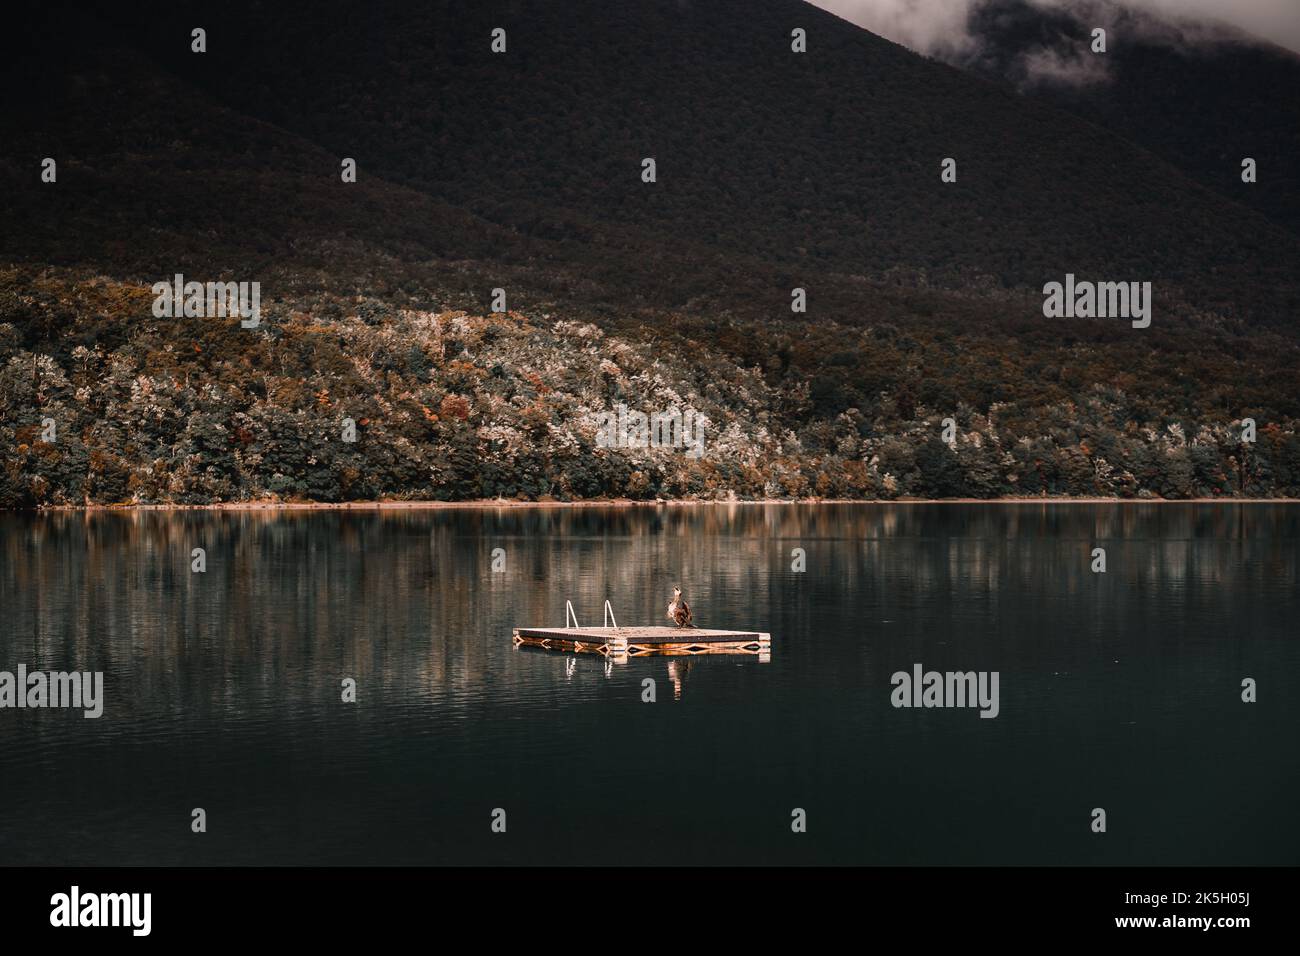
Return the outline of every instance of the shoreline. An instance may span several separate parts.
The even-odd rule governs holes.
[[[1006,497],[1002,498],[891,499],[887,500],[813,498],[712,500],[678,499],[635,500],[631,499],[587,499],[576,501],[526,501],[499,499],[472,499],[461,501],[397,500],[343,502],[293,502],[269,501],[225,502],[206,504],[113,504],[45,505],[30,509],[16,509],[7,513],[56,513],[95,512],[126,513],[166,511],[291,512],[322,511],[402,511],[460,509],[528,509],[704,507],[737,506],[855,505],[863,506],[968,505],[1066,505],[1089,504],[1123,505],[1252,504],[1300,504],[1300,498],[1191,498],[1187,499],[1092,497]]]

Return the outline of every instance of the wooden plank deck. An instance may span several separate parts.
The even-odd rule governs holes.
[[[699,628],[679,628],[668,626],[641,626],[637,627],[514,628],[513,641],[516,646],[530,646],[581,653],[597,653],[616,658],[662,655],[753,654],[766,658],[770,655],[770,635],[764,632],[723,630]]]

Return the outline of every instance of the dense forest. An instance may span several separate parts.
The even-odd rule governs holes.
[[[1259,396],[1257,441],[1243,444],[1240,418],[1216,406],[1223,396],[1195,389],[1196,366],[1223,377],[1228,366],[1185,354],[1189,367],[1173,375],[1138,375],[1109,366],[1104,342],[1064,346],[1058,364],[1024,365],[998,350],[998,336],[959,338],[936,328],[912,335],[889,323],[847,328],[738,324],[694,330],[684,325],[672,336],[620,335],[555,315],[431,312],[326,296],[277,305],[263,328],[246,330],[234,319],[145,319],[153,296],[145,287],[11,271],[0,276],[0,405],[29,411],[1,424],[0,503],[12,508],[40,504],[407,499],[755,498],[826,497],[870,498],[1050,495],[1152,497],[1300,495],[1300,438],[1292,411]],[[610,448],[599,443],[600,415],[620,404],[639,410],[693,409],[707,418],[702,456],[693,459],[679,447]],[[1296,375],[1294,350],[1264,361],[1282,382]],[[59,348],[24,347],[43,325],[61,326]],[[1153,397],[1180,387],[1186,403]],[[344,440],[344,420],[355,422],[355,441]],[[944,442],[943,419],[953,419],[952,442]],[[47,422],[55,423],[53,440],[41,440]],[[1248,380],[1252,365],[1241,360],[1238,373]]]

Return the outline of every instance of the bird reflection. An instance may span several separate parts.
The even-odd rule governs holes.
[[[673,685],[674,693],[674,700],[680,700],[684,692],[687,676],[695,662],[687,658],[680,658],[669,661],[667,665],[668,676]]]

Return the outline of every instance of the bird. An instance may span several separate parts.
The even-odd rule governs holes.
[[[673,622],[677,628],[696,627],[692,622],[692,613],[689,607],[682,597],[680,587],[673,587],[673,599],[667,609],[667,618]]]

